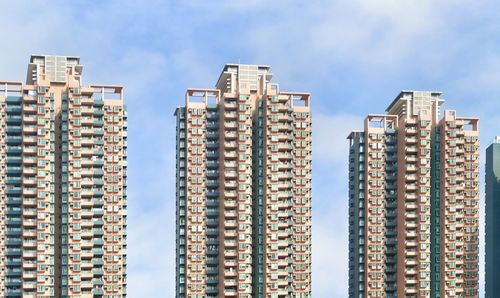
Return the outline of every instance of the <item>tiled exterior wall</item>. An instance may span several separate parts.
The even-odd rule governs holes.
[[[387,110],[389,115],[368,115],[363,132],[353,132],[350,136],[350,195],[349,199],[350,241],[354,241],[349,248],[349,297],[478,297],[478,168],[479,164],[478,119],[457,117],[455,111],[445,111],[443,119],[438,123],[439,108],[443,101],[439,97],[440,93],[430,92],[403,91]],[[360,154],[360,135],[364,135],[364,156]],[[387,125],[387,117],[395,117],[394,126]],[[373,118],[383,125],[372,125]],[[364,192],[359,185],[364,182]],[[358,205],[364,199],[364,206]]]
[[[358,245],[358,252],[364,252],[364,265],[361,272],[367,272],[362,280],[363,286],[355,284],[354,288],[363,289],[359,295],[363,292],[370,297],[377,297],[386,292],[389,297],[395,294],[395,263],[396,245],[395,236],[396,204],[395,200],[396,192],[396,144],[397,140],[395,126],[397,122],[397,116],[373,115],[365,120],[364,161],[363,174],[366,176],[361,179],[364,183],[363,209],[364,213],[360,219],[364,224],[364,231],[365,238],[360,242],[364,245]]]
[[[365,258],[363,245],[365,232],[365,198],[366,198],[364,182],[365,178],[364,148],[365,136],[363,132],[353,132],[350,137],[349,150],[349,297],[355,297],[357,298],[364,297],[364,268]]]
[[[14,83],[0,83],[1,121],[7,124],[1,128],[6,129],[6,146],[0,146],[0,177],[4,177],[2,191],[7,191],[0,204],[4,204],[7,219],[0,229],[0,233],[7,233],[6,243],[0,243],[5,256],[5,277],[0,285],[0,297],[126,297],[126,112],[121,95],[121,87],[113,86],[80,87],[81,66],[77,57],[33,56],[28,69],[28,84]],[[105,99],[110,94],[119,98]]]
[[[287,159],[290,153],[292,157],[292,168],[282,173],[283,179],[289,178],[292,185],[291,193],[282,203],[287,204],[277,227],[283,229],[288,228],[287,245],[283,245],[281,249],[286,252],[287,258],[283,258],[283,262],[288,258],[292,258],[292,264],[284,267],[281,272],[284,280],[288,280],[287,286],[288,290],[287,297],[291,295],[304,298],[311,297],[312,287],[311,283],[312,229],[312,206],[311,202],[312,180],[312,124],[310,111],[308,107],[296,107],[293,103],[294,97],[290,96],[287,101],[292,107],[292,117],[279,117],[279,128],[289,132],[291,125],[292,132],[287,135],[293,139],[289,142],[277,144],[280,155]],[[292,283],[287,275],[282,273],[291,271]],[[286,212],[289,216],[283,216]],[[289,290],[291,285],[292,291]]]
[[[7,124],[7,116],[6,109],[7,105],[5,96],[0,95],[0,164],[2,165],[0,168],[0,180],[2,184],[0,188],[0,218],[4,221],[8,219],[6,214],[9,207],[6,203],[7,203],[5,182],[7,178],[7,167],[5,166],[7,157],[7,145],[6,140],[7,136],[5,131]],[[5,296],[7,272],[8,268],[7,265],[11,265],[12,261],[5,258],[0,258],[0,296]],[[9,234],[8,235],[7,225],[3,224],[0,227],[0,254],[5,256],[7,248],[5,243]]]
[[[479,245],[479,142],[476,118],[472,120],[457,117],[455,111],[446,111],[444,119],[440,123],[442,130],[442,154],[446,170],[442,174],[442,186],[441,193],[443,194],[441,208],[443,224],[441,238],[441,254],[444,258],[441,264],[441,295],[447,297],[451,296],[478,297],[479,267],[478,263]],[[472,121],[472,130],[465,130],[465,124]]]
[[[198,297],[287,297],[295,293],[296,297],[311,297],[311,131],[309,105],[309,96],[302,94],[280,93],[275,85],[269,85],[270,74],[265,66],[227,65],[215,89],[190,89],[187,93],[186,106],[176,109],[177,125],[177,253],[176,268],[177,274],[176,297],[194,295]],[[185,156],[189,159],[190,153],[200,150],[200,170],[193,172]],[[190,201],[194,195],[189,193],[195,182],[200,181],[197,203],[199,208],[190,208]],[[201,120],[196,136],[190,135],[191,126],[197,117]],[[185,266],[194,259],[200,260],[199,267],[206,268],[192,273],[193,266]],[[206,244],[207,251],[194,251],[189,248],[198,245],[198,239]],[[200,226],[198,237],[189,236],[194,226]],[[294,98],[308,103],[303,106],[293,106]],[[204,142],[199,145],[192,142],[202,134]],[[194,108],[204,112],[195,116],[188,111]],[[198,217],[196,224],[189,220],[193,217]],[[198,276],[195,281],[188,276]],[[198,101],[191,99],[198,96]]]
[[[500,257],[498,251],[498,247],[500,239],[500,217],[498,216],[500,209],[500,137],[497,137],[491,145],[486,149],[486,223],[486,243],[485,248],[486,252],[485,263],[485,297],[487,298],[500,296],[500,283],[498,283],[498,276],[500,276]]]

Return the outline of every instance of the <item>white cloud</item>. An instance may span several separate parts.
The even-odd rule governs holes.
[[[358,116],[346,114],[330,114],[318,113],[313,115],[313,252],[313,293],[315,297],[343,297],[347,296],[348,272],[348,208],[347,183],[348,143],[347,136],[353,130],[363,128],[363,118]]]
[[[326,192],[319,194],[316,191],[313,197],[327,199],[330,201],[326,209],[321,212],[313,207],[313,252],[312,259],[313,265],[312,270],[313,293],[314,297],[347,297],[348,273],[348,211],[347,195],[342,197],[342,193]]]
[[[347,292],[347,135],[351,130],[362,129],[364,114],[371,112],[381,112],[378,100],[391,100],[371,89],[385,89],[389,94],[418,84],[443,87],[450,108],[461,107],[460,114],[480,115],[484,146],[498,131],[499,118],[491,113],[498,110],[500,63],[497,44],[499,11],[493,1],[452,0],[434,1],[361,0],[347,1],[225,1],[217,2],[192,0],[179,4],[159,0],[149,1],[106,1],[89,6],[61,1],[49,4],[45,1],[8,1],[2,4],[2,48],[0,57],[0,79],[24,81],[27,61],[31,53],[79,55],[83,59],[85,82],[124,84],[129,111],[129,289],[131,297],[173,296],[174,246],[173,107],[182,104],[185,87],[212,87],[223,64],[239,58],[246,63],[269,64],[284,89],[313,92],[313,264],[314,297],[345,297]],[[353,86],[344,86],[346,75],[354,80]]]
[[[175,282],[175,233],[164,227],[175,227],[175,218],[173,214],[175,207],[165,199],[165,204],[158,205],[152,210],[147,212],[130,209],[130,216],[128,232],[129,236],[128,271],[128,296],[133,297],[146,297],[150,298],[161,297],[170,297],[174,295],[173,289]],[[140,196],[135,196],[130,199],[140,199]]]
[[[363,121],[364,117],[355,115],[343,114],[338,115],[318,114],[313,114],[313,155],[316,163],[319,164],[328,163],[343,164],[347,163],[348,147],[347,137],[352,130],[362,130],[364,123]]]
[[[130,297],[159,297],[172,296],[174,292],[175,242],[175,200],[174,147],[170,147],[174,135],[172,110],[162,109],[162,102],[169,99],[159,83],[171,79],[165,55],[142,45],[131,45],[117,37],[129,21],[132,13],[142,14],[144,19],[154,14],[151,8],[139,3],[125,2],[107,3],[107,7],[101,10],[87,9],[79,12],[65,5],[51,6],[41,2],[35,3],[10,2],[1,4],[4,15],[0,20],[0,28],[12,28],[3,32],[0,65],[0,79],[24,81],[29,55],[34,54],[79,55],[84,66],[84,83],[120,84],[125,86],[125,99],[129,109],[129,153],[128,242],[128,289]],[[135,34],[142,29],[126,28]],[[116,14],[110,14],[111,7]]]

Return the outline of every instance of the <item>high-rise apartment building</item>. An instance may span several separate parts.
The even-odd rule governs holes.
[[[28,68],[26,84],[19,82],[0,82],[0,297],[126,297],[126,158],[127,136],[126,131],[127,113],[122,99],[122,87],[99,85],[81,86],[82,66],[78,57],[46,56],[32,56]]]
[[[369,115],[365,120],[363,131],[353,132],[348,136],[350,148],[349,169],[349,297],[478,297],[479,191],[478,183],[479,161],[478,118],[457,117],[455,110],[445,110],[443,118],[439,120],[440,108],[444,101],[437,92],[402,91],[386,110],[387,114]]]
[[[177,108],[175,114],[177,121],[177,190],[176,297],[311,297],[311,133],[310,94],[282,92],[277,85],[270,82],[272,76],[268,66],[230,64],[225,66],[214,89],[187,89],[185,106]]]
[[[485,279],[486,284],[485,291],[485,298],[491,298],[500,297],[500,284],[499,280],[500,272],[500,257],[499,253],[500,241],[500,135],[493,142],[486,150],[486,175],[485,179],[486,183],[486,236]]]

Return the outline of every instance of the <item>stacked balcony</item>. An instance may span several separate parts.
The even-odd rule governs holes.
[[[396,270],[395,270],[397,262],[397,230],[396,226],[397,222],[397,191],[396,187],[397,175],[397,141],[394,129],[386,132],[386,145],[385,154],[386,158],[385,177],[386,188],[385,197],[386,217],[385,236],[386,258],[385,269],[386,281],[385,279],[387,297],[396,297]]]
[[[212,137],[218,135],[219,127],[219,114],[217,105],[207,105],[207,110],[206,115],[207,119],[206,130],[207,135],[206,150],[206,156],[207,164],[211,165],[210,169],[207,169],[206,175],[207,197],[207,216],[206,221],[207,227],[206,238],[207,244],[206,257],[207,263],[206,294],[210,297],[217,297],[218,293],[218,265],[219,245],[218,241],[219,221],[218,223],[219,207],[219,172],[218,168],[219,152],[219,143],[217,139]]]
[[[176,285],[177,289],[176,291],[181,296],[185,296],[186,290],[185,288],[186,274],[185,260],[186,256],[186,245],[185,240],[186,234],[186,199],[185,195],[186,191],[186,148],[185,144],[186,140],[186,123],[185,108],[183,108],[178,110],[177,115],[177,140],[176,144],[177,148],[177,165],[176,163],[177,171],[176,183],[177,185],[177,195],[178,199],[176,213],[177,222],[176,235]]]
[[[6,134],[7,146],[6,150],[7,156],[6,195],[6,200],[7,210],[5,211],[6,217],[6,238],[5,242],[6,246],[6,279],[5,283],[7,290],[6,297],[21,297],[22,285],[22,257],[23,253],[22,246],[22,227],[23,223],[22,212],[22,133],[21,129],[22,109],[22,98],[18,97],[7,97],[6,101],[7,103],[7,119]]]
[[[365,196],[363,186],[365,182],[364,160],[364,133],[360,132],[354,132],[350,135],[349,170],[349,297],[361,297],[364,293],[364,281],[365,247],[364,242],[365,232],[365,207]]]
[[[254,182],[253,195],[254,199],[253,206],[253,248],[253,266],[254,268],[252,277],[253,281],[253,289],[255,297],[262,297],[264,294],[264,238],[264,187],[265,172],[264,161],[264,146],[260,145],[264,143],[264,101],[257,102],[257,116],[254,120],[253,159],[253,173]],[[227,146],[228,147],[232,146],[231,142]]]

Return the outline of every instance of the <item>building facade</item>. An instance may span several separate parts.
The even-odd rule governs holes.
[[[479,191],[479,146],[477,118],[458,117],[454,110],[445,110],[443,119],[439,119],[440,107],[444,102],[438,92],[402,91],[386,110],[387,114],[370,115],[365,119],[364,130],[352,132],[348,137],[350,150],[349,167],[349,297],[478,297]]]
[[[267,66],[230,64],[225,66],[214,89],[187,89],[185,106],[177,108],[175,114],[177,121],[177,166],[176,297],[307,297],[311,297],[311,133],[310,94],[282,92],[277,85],[270,82],[272,76]]]
[[[486,285],[485,290],[486,298],[500,297],[500,285],[498,281],[500,274],[500,258],[498,255],[498,248],[500,244],[500,213],[500,137],[496,137],[492,144],[486,150],[486,175],[485,179],[486,185],[486,236],[485,279]]]
[[[19,82],[0,82],[0,217],[0,297],[126,297],[126,181],[127,113],[122,99],[122,87],[99,85],[81,86],[82,66],[79,58],[59,56],[32,56],[28,68],[26,84]]]

